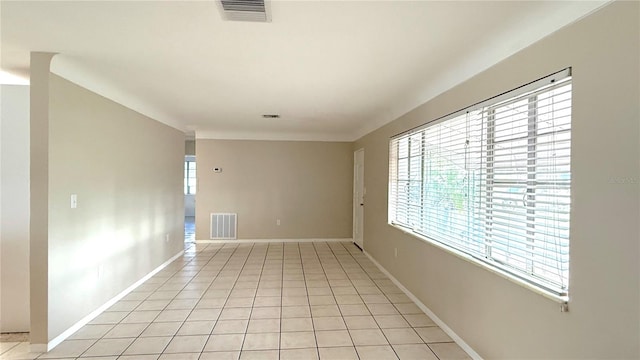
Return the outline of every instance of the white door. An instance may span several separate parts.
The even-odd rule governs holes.
[[[353,214],[353,238],[355,243],[363,250],[363,236],[364,224],[363,220],[364,210],[364,197],[365,193],[364,182],[364,149],[359,149],[354,154],[354,181]]]

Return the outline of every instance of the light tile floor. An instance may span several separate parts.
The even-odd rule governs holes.
[[[185,237],[185,243],[195,243],[195,217],[185,217],[184,227]]]
[[[271,243],[199,244],[188,249],[183,258],[176,260],[48,353],[40,354],[28,353],[28,343],[0,343],[0,359],[92,359],[96,360],[133,359],[139,360],[200,359],[266,359],[341,359],[467,359],[468,355],[439,328],[355,246],[348,242],[308,243]]]

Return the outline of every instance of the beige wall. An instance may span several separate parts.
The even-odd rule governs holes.
[[[195,142],[195,140],[186,140],[185,143],[185,155],[196,155]]]
[[[183,249],[183,191],[184,134],[89,91],[53,74],[47,74],[49,87],[48,120],[48,225],[47,244],[48,308],[46,341],[50,341]],[[70,194],[78,194],[78,209],[70,209]],[[40,339],[31,342],[41,343]],[[33,299],[40,302],[45,299]]]
[[[364,147],[366,152],[365,176],[366,196],[364,248],[484,358],[545,358],[639,358],[640,320],[639,218],[640,178],[639,83],[640,6],[638,2],[615,3],[580,21],[563,29],[357,141],[353,149]],[[570,312],[561,314],[557,303],[387,225],[388,143],[390,136],[564,68],[573,67],[572,210],[571,223]],[[398,248],[398,258],[393,257],[393,248]]]
[[[232,140],[197,140],[197,167],[198,187],[196,197],[196,239],[203,240],[210,238],[209,228],[210,212],[238,212],[238,239],[249,239],[348,238],[352,238],[352,192],[353,154],[350,143],[332,142],[236,141]],[[221,173],[213,173],[213,167],[223,168]],[[276,220],[281,219],[279,227]]]
[[[29,147],[29,87],[21,85],[1,85],[1,116],[0,165],[1,183],[0,238],[0,332],[15,332],[30,331],[29,309]]]

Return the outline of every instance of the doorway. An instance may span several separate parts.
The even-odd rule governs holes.
[[[353,208],[353,239],[355,244],[362,250],[364,247],[363,243],[364,237],[363,238],[364,224],[364,198],[366,190],[364,186],[364,149],[360,149],[354,152],[354,175]]]
[[[191,243],[195,242],[195,200],[197,184],[196,171],[196,160],[194,155],[187,155],[185,158],[184,168],[185,174],[184,182],[185,206],[185,222],[184,220],[185,243]]]

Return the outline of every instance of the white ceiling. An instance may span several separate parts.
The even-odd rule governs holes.
[[[197,138],[223,138],[351,141],[390,121],[525,47],[602,6],[603,1],[271,1],[272,23],[223,22],[216,2],[208,1],[22,1],[1,3],[1,69],[28,77],[29,51],[57,52],[52,67],[53,72],[142,113],[187,132],[195,131]],[[262,119],[261,114],[281,114],[281,119]]]

